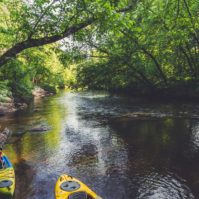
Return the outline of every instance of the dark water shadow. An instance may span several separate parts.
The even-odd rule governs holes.
[[[21,158],[17,164],[15,164],[16,183],[15,195],[14,199],[27,198],[30,194],[32,190],[32,183],[34,179],[34,177],[36,173],[36,171],[30,165],[33,163],[28,163],[26,160],[22,159]]]

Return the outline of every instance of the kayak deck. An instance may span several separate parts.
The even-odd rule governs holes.
[[[0,171],[0,194],[2,194],[8,196],[12,196],[14,195],[15,183],[15,176],[14,169],[11,163],[5,154],[3,154],[3,159],[5,163],[5,168],[1,168]]]
[[[79,180],[71,176],[65,174],[60,176],[55,186],[55,198],[58,199],[103,199],[94,192],[89,188],[89,187]]]

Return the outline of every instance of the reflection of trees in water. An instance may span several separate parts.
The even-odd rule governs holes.
[[[145,190],[148,190],[147,186],[157,185],[159,179],[154,178],[153,172],[161,173],[162,177],[160,181],[169,171],[171,175],[166,184],[168,184],[167,191],[172,191],[172,185],[168,186],[172,179],[175,180],[178,175],[182,180],[182,191],[186,192],[185,198],[193,198],[191,191],[184,185],[188,184],[197,196],[199,195],[198,187],[199,171],[198,167],[199,161],[198,159],[199,155],[199,151],[194,151],[194,155],[190,149],[190,142],[192,134],[190,127],[190,121],[182,118],[169,118],[155,119],[151,118],[142,120],[129,118],[117,118],[111,120],[109,124],[115,130],[116,134],[122,138],[128,145],[128,166],[127,175],[131,180],[128,185],[132,184],[132,193],[139,195],[139,189],[143,183]],[[180,196],[181,193],[176,192],[177,196]],[[139,183],[140,179],[145,181]],[[186,179],[186,184],[184,184],[184,179]],[[177,176],[173,176],[174,173]]]
[[[119,136],[123,138],[128,145],[128,149],[130,166],[134,168],[139,168],[141,169],[147,167],[164,167],[162,168],[170,167],[170,165],[176,165],[177,162],[183,163],[187,158],[185,154],[188,149],[188,145],[190,140],[191,134],[190,130],[188,126],[189,121],[188,120],[173,118],[155,119],[141,120],[129,118],[123,119],[118,118],[115,120],[111,119],[110,125],[116,132]]]
[[[23,124],[40,119],[45,121],[53,127],[51,131],[44,133],[32,134],[28,132],[21,136],[18,142],[13,142],[6,153],[11,160],[16,163],[17,186],[16,189],[16,199],[24,199],[41,197],[49,199],[53,197],[54,183],[59,172],[66,172],[77,177],[87,184],[98,193],[108,199],[116,198],[120,199],[133,198],[139,197],[139,191],[142,184],[143,190],[148,189],[158,184],[157,180],[161,181],[164,173],[168,175],[167,170],[174,173],[184,179],[189,180],[188,185],[191,186],[191,181],[194,180],[192,187],[198,188],[199,183],[198,155],[190,156],[191,151],[187,151],[187,143],[189,142],[191,133],[189,123],[191,121],[178,118],[168,117],[160,118],[150,117],[150,115],[144,117],[137,114],[136,118],[112,118],[108,123],[104,123],[104,119],[98,117],[95,113],[96,112],[89,100],[89,107],[95,112],[84,110],[78,112],[82,105],[81,98],[76,105],[74,100],[64,98],[60,106],[53,102],[57,101],[55,100],[37,106],[38,111],[25,120]],[[31,166],[36,168],[38,176],[34,177],[35,172]],[[106,112],[110,112],[111,107],[108,104]],[[20,117],[16,120],[16,124],[22,122]],[[169,175],[168,181],[173,180],[172,176]],[[57,163],[55,158],[61,158]],[[166,188],[172,188],[169,183]],[[64,108],[68,115],[63,112]],[[58,165],[59,161],[62,166]],[[45,170],[49,168],[49,172]],[[101,105],[101,102],[96,104]],[[156,178],[153,177],[157,174]]]
[[[43,159],[45,154],[47,156],[55,151],[56,147],[58,147],[60,138],[61,126],[60,124],[65,115],[65,111],[61,109],[59,104],[53,99],[53,103],[49,100],[45,103],[41,105],[41,111],[37,112],[32,111],[31,113],[23,112],[15,118],[10,118],[10,125],[13,129],[13,136],[8,140],[11,145],[9,151],[7,151],[13,162],[17,162],[21,158],[31,160],[36,158],[39,159]],[[31,128],[33,124],[40,124],[44,121],[52,127],[52,130],[45,132],[41,132],[33,133],[26,131],[26,130]],[[34,153],[38,155],[35,158]],[[20,133],[17,132],[20,128]],[[9,154],[11,150],[13,153]]]
[[[16,182],[15,195],[15,199],[28,198],[27,196],[30,195],[30,194],[32,190],[32,182],[36,173],[36,171],[30,166],[29,165],[26,161],[27,160],[21,159],[15,166]]]
[[[12,138],[9,139],[10,143],[14,144],[19,141],[23,145],[22,147],[23,153],[27,151],[28,156],[30,151],[34,150],[35,144],[41,143],[41,145],[45,145],[48,149],[52,148],[53,151],[55,146],[56,147],[59,141],[59,134],[61,130],[61,124],[62,120],[66,117],[67,112],[57,100],[54,96],[47,99],[41,100],[30,107],[27,110],[14,113],[5,117],[0,119],[0,124],[7,125],[12,130],[13,134]],[[48,132],[42,133],[43,132],[33,133],[27,131],[32,128],[36,125],[40,125],[42,124],[50,125],[53,129]]]
[[[110,126],[115,129],[119,136],[121,136],[129,146],[133,149],[132,152],[135,153],[134,151],[141,152],[141,158],[145,155],[146,159],[148,157],[160,156],[161,157],[166,156],[171,158],[177,155],[183,156],[183,153],[186,149],[188,141],[189,142],[191,134],[187,126],[187,120],[181,119],[175,119],[171,118],[159,119],[136,120],[129,118],[125,119],[127,120],[122,119],[118,119],[110,121]]]

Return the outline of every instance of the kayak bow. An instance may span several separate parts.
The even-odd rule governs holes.
[[[5,154],[3,154],[3,159],[5,163],[5,168],[1,168],[0,171],[0,194],[4,195],[2,196],[7,196],[12,197],[14,195],[15,185],[15,176],[14,169],[11,163]]]
[[[60,176],[55,186],[55,198],[58,199],[103,199],[100,197],[94,192],[86,185],[79,180],[71,176],[65,174]]]

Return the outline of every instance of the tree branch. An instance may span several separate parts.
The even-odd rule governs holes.
[[[160,64],[154,55],[148,50],[143,46],[140,46],[137,40],[137,39],[134,38],[129,34],[122,30],[121,31],[122,33],[130,39],[141,49],[143,53],[149,57],[154,63],[156,67],[158,72],[162,79],[166,87],[168,87],[167,78],[163,71],[161,66]]]
[[[135,0],[135,1],[130,3],[130,5],[124,8],[122,8],[118,10],[115,11],[119,13],[127,12],[131,11],[134,7],[135,9],[135,7],[139,0]]]
[[[41,20],[42,20],[45,15],[49,10],[53,4],[54,4],[56,0],[53,0],[49,5],[48,7],[47,5],[47,7],[38,19],[35,24],[31,31],[29,36],[27,37],[30,38],[33,36],[35,30],[39,24]]]
[[[91,18],[90,18],[86,20],[85,21],[67,28],[61,33],[56,35],[35,39],[31,39],[31,38],[16,44],[15,46],[14,46],[3,54],[0,58],[0,67],[7,63],[10,59],[16,57],[17,54],[26,49],[33,47],[41,46],[43,45],[52,43],[60,40],[88,26],[93,23],[97,19]]]

